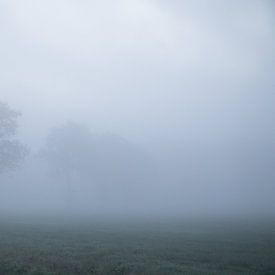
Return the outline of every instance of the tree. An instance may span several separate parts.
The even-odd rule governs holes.
[[[40,156],[45,160],[51,175],[54,180],[58,180],[59,184],[66,186],[66,196],[68,207],[70,207],[75,198],[75,189],[88,178],[87,174],[92,163],[91,156],[91,152],[93,148],[93,136],[89,130],[84,126],[71,122],[52,129],[47,137],[45,145],[40,152]]]
[[[71,182],[73,178],[76,174],[83,174],[85,170],[85,164],[88,160],[90,154],[89,153],[93,141],[92,136],[89,130],[85,127],[81,125],[74,123],[68,123],[59,127],[52,129],[47,138],[46,146],[41,150],[40,154],[46,161],[50,169],[51,173],[55,176],[62,178],[66,177]]]
[[[68,123],[52,130],[48,136],[46,146],[42,149],[41,154],[48,164],[51,172],[61,182],[67,184],[69,200],[71,200],[76,190],[82,187],[89,186],[96,192],[98,196],[103,196],[107,194],[114,196],[120,192],[123,194],[135,189],[135,185],[141,187],[140,183],[145,182],[144,177],[147,176],[149,167],[147,157],[141,148],[118,136],[111,134],[93,134],[87,127],[74,123]]]
[[[9,107],[6,103],[0,102],[0,173],[6,170],[14,168],[23,160],[26,155],[27,151],[26,147],[14,138],[17,128],[17,121],[20,114]]]

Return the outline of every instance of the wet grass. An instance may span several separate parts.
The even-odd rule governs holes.
[[[92,274],[209,274],[275,274],[275,222],[265,221],[209,221],[151,221],[127,222],[122,220],[113,222],[95,221],[76,221],[72,222],[56,220],[49,222],[49,220],[33,221],[21,221],[2,219],[0,223],[0,274]]]

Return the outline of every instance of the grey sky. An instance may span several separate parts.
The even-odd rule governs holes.
[[[152,142],[156,138],[205,136],[216,137],[231,135],[239,135],[245,131],[256,131],[263,127],[262,119],[270,119],[274,114],[272,110],[267,111],[269,104],[274,103],[274,4],[270,1],[154,1],[144,0],[122,1],[84,1],[62,0],[37,1],[1,0],[0,17],[1,44],[0,91],[1,99],[6,101],[23,112],[24,137],[27,142],[45,135],[48,128],[69,119],[84,122],[95,130],[116,132],[138,141]]]

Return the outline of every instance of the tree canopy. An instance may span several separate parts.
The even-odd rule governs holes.
[[[0,172],[16,167],[20,162],[26,156],[27,150],[25,146],[21,144],[18,140],[14,139],[14,137],[16,134],[18,124],[17,124],[20,113],[15,111],[9,107],[7,103],[0,102]]]
[[[51,171],[57,176],[69,179],[74,182],[82,182],[87,180],[96,184],[106,185],[111,184],[122,184],[127,182],[142,181],[141,177],[148,168],[148,160],[146,154],[139,148],[125,139],[113,134],[94,134],[85,126],[74,123],[69,123],[56,128],[51,131],[48,137],[46,145],[41,153],[48,163]]]

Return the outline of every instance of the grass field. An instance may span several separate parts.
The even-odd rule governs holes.
[[[38,221],[11,219],[0,219],[0,274],[118,274],[275,274],[275,223],[270,221],[220,221],[216,220],[208,221],[178,221],[174,220],[158,221],[117,221],[113,222],[95,221],[76,221],[72,222],[47,219]]]

